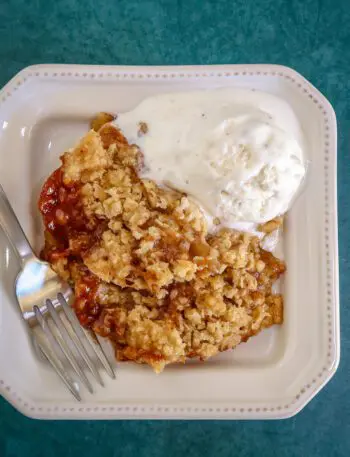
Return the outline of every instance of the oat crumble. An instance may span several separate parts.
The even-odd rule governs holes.
[[[142,154],[136,146],[128,144],[122,133],[108,122],[112,119],[106,116],[99,119],[75,148],[61,157],[62,165],[48,180],[43,188],[39,203],[45,225],[45,245],[42,256],[50,262],[57,273],[73,285],[76,298],[73,306],[81,323],[113,342],[118,360],[129,360],[150,365],[159,373],[168,363],[183,362],[189,358],[206,359],[220,352],[233,348],[265,328],[283,321],[283,297],[273,293],[272,286],[285,270],[284,263],[260,247],[258,238],[229,229],[223,229],[215,234],[208,233],[206,221],[199,208],[182,193],[160,187],[150,180],[140,179],[138,172],[142,166]]]

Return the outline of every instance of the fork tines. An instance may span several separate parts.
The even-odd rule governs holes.
[[[46,338],[46,343],[43,339],[36,337],[36,341],[40,350],[66,385],[77,400],[81,401],[77,383],[73,381],[63,361],[68,362],[68,364],[74,371],[90,393],[94,392],[91,384],[84,372],[84,363],[81,363],[74,353],[79,354],[94,377],[102,387],[104,385],[97,366],[89,354],[87,348],[92,349],[94,353],[111,378],[115,378],[114,372],[98,340],[94,334],[82,328],[75,314],[70,307],[63,295],[59,293],[57,297],[58,301],[57,306],[55,307],[51,300],[47,299],[44,307],[34,306],[34,312],[38,323],[43,331]],[[63,312],[58,312],[57,308]]]

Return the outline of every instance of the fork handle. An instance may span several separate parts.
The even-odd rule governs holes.
[[[19,257],[22,262],[30,258],[35,256],[32,249],[22,228],[7,197],[1,185],[0,186],[0,226],[4,231]]]

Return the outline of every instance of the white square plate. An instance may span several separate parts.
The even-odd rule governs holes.
[[[107,386],[99,388],[93,396],[83,391],[83,401],[80,405],[70,395],[49,367],[40,361],[33,350],[18,312],[13,292],[13,282],[19,265],[4,236],[0,233],[0,277],[2,290],[0,308],[0,392],[18,409],[29,416],[41,418],[223,418],[231,419],[282,418],[294,415],[320,390],[336,371],[339,360],[339,312],[336,177],[336,123],[334,111],[328,101],[303,77],[289,68],[269,65],[244,65],[181,67],[114,67],[59,65],[41,65],[24,69],[8,83],[0,94],[0,180],[35,250],[40,250],[42,227],[36,204],[39,190],[44,180],[59,164],[58,157],[87,131],[89,121],[98,111],[119,112],[131,109],[145,97],[156,93],[232,86],[263,90],[279,96],[290,104],[302,127],[310,162],[305,189],[289,213],[283,241],[283,253],[288,269],[283,285],[285,300],[285,324],[265,331],[233,351],[220,355],[205,363],[193,362],[185,365],[171,366],[158,376],[148,367],[124,363],[116,366],[117,380],[104,379]]]

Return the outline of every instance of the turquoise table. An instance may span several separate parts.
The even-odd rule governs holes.
[[[350,168],[349,164],[350,88],[350,0],[144,0],[28,0],[3,0],[0,5],[0,86],[23,67],[37,63],[122,64],[131,65],[249,63],[274,63],[288,65],[300,72],[325,94],[336,110],[340,138],[338,166],[340,262],[342,339],[342,357],[339,370],[331,382],[300,414],[290,420],[270,422],[167,421],[101,422],[47,422],[30,420],[19,414],[5,400],[0,400],[0,457],[68,457],[80,455],[85,457],[136,456],[199,456],[203,457],[250,456],[350,456],[350,271],[348,257],[350,246]]]

